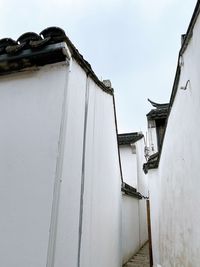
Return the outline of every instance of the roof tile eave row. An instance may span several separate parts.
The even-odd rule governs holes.
[[[118,144],[121,145],[128,145],[134,143],[138,141],[144,137],[142,133],[138,132],[134,132],[132,133],[128,133],[118,134]]]
[[[10,38],[6,38],[0,39],[0,75],[4,75],[21,70],[32,65],[39,66],[36,64],[43,64],[41,65],[50,64],[56,62],[63,61],[64,57],[58,54],[58,52],[53,54],[54,59],[52,60],[50,59],[51,53],[49,54],[49,58],[44,56],[43,59],[44,62],[41,63],[41,57],[40,60],[35,60],[35,58],[40,56],[49,45],[65,42],[70,50],[72,56],[77,62],[101,89],[109,94],[113,95],[113,88],[108,87],[100,81],[92,69],[91,65],[86,61],[66,35],[63,29],[56,27],[48,27],[42,31],[38,34],[34,32],[27,32],[23,34],[16,40]],[[34,60],[28,64],[24,65],[23,56],[29,54],[30,58],[33,54]],[[11,62],[9,66],[8,62]],[[16,66],[13,70],[13,68],[16,64]],[[26,51],[29,53],[24,53]],[[21,61],[18,59],[21,58]]]

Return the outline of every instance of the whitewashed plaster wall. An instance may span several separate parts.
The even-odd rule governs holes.
[[[89,82],[88,103],[88,113],[86,135],[85,168],[85,183],[83,199],[83,226],[81,250],[81,267],[93,266],[98,267],[121,267],[122,260],[121,257],[121,180],[118,154],[117,139],[114,116],[113,101],[112,96],[103,92],[90,78]]]
[[[0,265],[12,267],[16,266],[45,267],[63,267],[67,265],[73,267],[79,266],[84,267],[120,267],[122,262],[121,250],[121,180],[119,167],[117,141],[113,103],[113,97],[100,89],[85,73],[75,61],[71,61],[70,67],[64,63],[46,66],[36,71],[31,71],[1,78],[0,87],[0,123],[1,127],[0,136],[0,196],[0,209],[2,217],[0,224],[1,245],[0,256]],[[80,218],[82,214],[82,225]]]
[[[200,229],[199,225],[200,217],[199,208],[200,204],[199,193],[200,183],[199,160],[200,134],[199,135],[200,124],[200,120],[199,116],[200,112],[200,77],[199,73],[200,65],[200,18],[198,18],[193,31],[193,35],[183,56],[184,64],[181,68],[181,74],[177,92],[169,118],[163,146],[159,168],[159,179],[156,183],[156,177],[149,178],[151,186],[151,199],[158,193],[157,189],[159,188],[160,192],[158,197],[159,205],[152,203],[152,229],[154,233],[159,229],[159,236],[160,242],[153,245],[154,253],[159,250],[159,256],[155,256],[154,263],[159,264],[163,267],[173,266],[182,267],[191,266],[196,267],[200,266]],[[188,80],[190,80],[186,90],[181,90],[180,87],[185,86]],[[158,214],[156,209],[159,209]]]
[[[135,188],[139,187],[138,186],[137,169],[137,161],[136,152],[135,148],[133,153],[133,148],[129,145],[121,145],[119,146],[120,152],[121,161],[123,177],[124,182],[130,185]]]
[[[102,91],[85,73],[74,60],[71,64],[68,84],[66,114],[66,130],[64,139],[63,166],[63,172],[60,193],[57,231],[55,245],[55,254],[54,258],[55,266],[59,267],[66,266],[66,262],[69,266],[93,267],[92,266],[100,267],[102,266],[115,267],[120,267],[122,262],[121,253],[121,181],[118,156],[117,141],[113,103],[112,96]]]
[[[142,138],[136,142],[136,146],[137,164],[138,193],[139,191],[144,197],[148,197],[149,195],[148,182],[148,177],[144,174],[143,169],[143,165],[146,161],[145,157],[144,156],[144,147],[145,147],[144,143],[144,139]],[[140,246],[142,246],[148,239],[147,217],[147,214],[146,199],[144,198],[140,200],[139,201],[139,221],[140,229],[139,227],[140,235]]]
[[[160,217],[160,177],[157,169],[151,169],[153,170],[149,170],[148,175],[149,183],[150,199],[149,197],[150,202],[150,206],[151,224],[151,230],[153,254],[153,260],[155,264],[153,264],[157,267],[156,264],[160,263],[160,259],[159,255],[160,251],[159,252],[160,243],[162,240],[160,238],[160,233],[159,229],[160,229],[159,225],[159,221],[162,222],[162,220]]]
[[[48,247],[54,187],[57,164],[57,158],[59,151],[59,146],[58,142],[60,134],[63,98],[67,79],[66,65],[59,66],[57,65],[34,71],[1,77],[0,82],[0,178],[0,210],[1,214],[0,227],[0,265],[12,267],[19,266],[41,267],[46,266]]]
[[[139,214],[139,200],[130,196],[123,194],[122,195],[122,247],[123,259],[123,263],[125,263],[139,250],[140,246],[140,228],[139,221],[140,223]]]
[[[148,239],[147,219],[146,200],[144,199],[139,200],[139,199],[129,196],[122,194],[122,240],[123,250],[122,248],[123,256],[123,264],[134,255],[137,251]],[[134,185],[127,182],[134,180],[130,177],[134,177],[135,184],[137,184],[137,189],[143,196],[148,197],[148,179],[145,175],[143,171],[143,163],[145,162],[144,153],[144,141],[145,140],[141,139],[135,143],[134,155],[130,146],[126,145],[120,145],[120,151],[122,166],[123,178],[126,183],[133,186]],[[124,173],[129,173],[129,180],[127,181]]]
[[[59,209],[58,214],[57,230],[54,261],[55,261],[55,267],[59,267],[66,266],[66,263],[73,267],[77,266],[78,258],[79,223],[81,184],[82,169],[84,129],[85,107],[86,84],[87,78],[85,73],[76,62],[71,62],[66,99],[67,106],[66,107],[66,127],[63,148],[64,146],[62,173],[62,181],[60,191]]]

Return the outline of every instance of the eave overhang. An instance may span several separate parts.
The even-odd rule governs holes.
[[[128,145],[133,144],[143,138],[145,136],[142,133],[138,132],[131,132],[133,133],[128,133],[118,134],[118,144],[121,145]]]
[[[168,115],[168,108],[156,108],[158,109],[153,109],[146,115],[148,120],[153,120],[166,119]]]
[[[121,191],[127,195],[128,195],[135,198],[140,199],[144,198],[143,197],[138,191],[137,193],[137,190],[133,187],[129,185],[124,182],[123,182],[121,187]]]
[[[143,164],[143,170],[146,175],[148,172],[148,170],[153,169],[154,169],[158,168],[159,160],[159,152],[156,153],[150,156],[147,162]]]
[[[198,0],[193,13],[189,26],[185,35],[184,35],[180,51],[179,52],[178,58],[176,71],[171,95],[169,104],[168,113],[166,120],[166,124],[162,140],[159,153],[155,164],[155,168],[158,168],[162,152],[163,145],[165,137],[166,130],[168,123],[168,119],[174,102],[178,89],[179,82],[181,73],[180,59],[184,53],[187,48],[190,41],[193,35],[193,30],[198,17],[200,12],[200,0]],[[146,170],[143,167],[144,171]]]
[[[10,55],[11,54],[6,54],[0,55],[0,76],[11,73],[24,70],[28,68],[44,66],[45,65],[61,62],[67,62],[68,64],[69,56],[67,53],[66,45],[63,41],[62,43],[52,44],[48,45],[41,49],[35,50],[27,49],[23,50],[19,53]]]
[[[29,32],[22,34],[16,41],[10,38],[6,38],[0,39],[0,76],[9,74],[15,72],[20,72],[26,70],[29,68],[35,68],[46,65],[61,62],[66,62],[66,59],[69,59],[69,55],[76,60],[76,61],[85,71],[87,76],[91,77],[96,84],[104,91],[109,94],[113,95],[113,89],[109,87],[105,86],[103,82],[100,81],[92,69],[90,64],[86,61],[73,44],[62,29],[57,27],[50,27],[45,29],[39,34],[33,32]],[[64,49],[67,47],[69,49]]]

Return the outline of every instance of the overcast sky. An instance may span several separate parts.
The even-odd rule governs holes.
[[[34,31],[38,33],[48,26],[58,26],[64,29],[67,35],[83,55],[85,59],[89,61],[97,75],[101,79],[110,79],[114,88],[116,101],[119,132],[145,131],[146,123],[146,114],[151,108],[150,104],[147,102],[147,98],[159,102],[168,102],[171,91],[176,68],[178,52],[180,48],[181,34],[185,33],[192,15],[197,0],[77,0],[31,0],[27,1],[13,0],[0,0],[0,7],[1,12],[0,21],[0,38],[9,37],[16,39],[23,33],[27,31]]]

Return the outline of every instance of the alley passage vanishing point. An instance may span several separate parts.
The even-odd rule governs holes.
[[[123,266],[125,267],[148,267],[150,266],[149,261],[149,245],[147,242],[138,252],[137,254],[133,256],[133,258],[129,260],[130,261]]]

